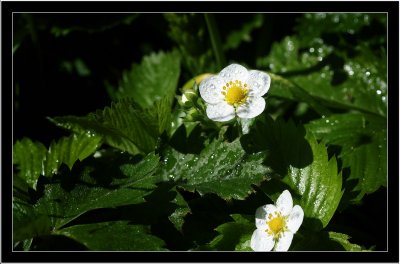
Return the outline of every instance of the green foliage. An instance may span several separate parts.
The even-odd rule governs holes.
[[[155,183],[159,181],[157,176],[152,175],[158,165],[158,157],[153,154],[149,154],[144,160],[134,165],[128,163],[119,165],[120,171],[122,178],[118,178],[109,182],[102,183],[101,179],[107,180],[107,175],[102,175],[102,172],[90,167],[85,167],[78,176],[79,181],[75,182],[72,175],[65,175],[68,177],[63,178],[60,183],[54,183],[46,185],[44,189],[44,195],[35,205],[36,210],[41,213],[50,217],[53,228],[58,229],[84,213],[88,211],[100,208],[111,208],[123,205],[139,203],[144,201],[144,196],[150,193],[155,187]]]
[[[255,229],[254,218],[253,216],[235,214],[231,216],[235,221],[223,224],[217,227],[216,229],[220,234],[212,240],[209,244],[210,250],[233,251],[253,251],[250,247],[250,241],[251,235]]]
[[[231,143],[216,141],[209,144],[199,155],[191,154],[183,154],[178,152],[171,148],[167,149],[164,155],[163,165],[161,168],[160,173],[165,180],[170,179],[176,181],[181,186],[190,191],[197,191],[202,194],[209,193],[216,193],[224,199],[243,199],[252,191],[251,184],[258,184],[266,178],[267,167],[262,166],[263,154],[247,154],[242,148],[239,139],[235,141]]]
[[[16,142],[14,149],[13,163],[19,166],[21,178],[25,179],[29,186],[35,189],[37,181],[40,175],[51,176],[57,172],[60,166],[64,163],[71,169],[77,160],[83,160],[96,151],[96,150],[100,145],[101,137],[88,133],[84,134],[74,134],[69,137],[63,137],[57,142],[52,142],[48,150],[39,142],[34,143],[30,139],[26,138]]]
[[[369,231],[377,227],[377,221],[369,217],[360,225],[350,219],[355,215],[371,215],[386,206],[387,168],[387,49],[386,14],[347,13],[279,14],[169,14],[145,14],[101,15],[105,20],[79,15],[76,21],[67,15],[23,14],[15,16],[13,47],[16,77],[15,86],[15,110],[24,127],[29,118],[37,114],[66,113],[69,108],[50,112],[53,100],[37,104],[39,110],[31,108],[25,101],[36,102],[35,98],[25,98],[32,89],[41,99],[40,86],[47,83],[57,83],[57,94],[70,93],[73,99],[81,98],[86,107],[83,116],[80,108],[70,115],[47,118],[56,125],[73,133],[69,136],[52,142],[52,131],[40,133],[50,143],[48,148],[19,126],[13,149],[13,250],[38,250],[56,247],[69,251],[70,243],[82,250],[107,251],[164,251],[168,250],[251,251],[250,243],[255,227],[254,213],[259,206],[273,204],[284,190],[290,190],[295,205],[300,205],[304,211],[304,219],[290,246],[290,251],[363,251],[367,248],[384,248],[387,242]],[[253,119],[239,119],[229,122],[214,122],[205,116],[205,105],[198,90],[198,80],[207,74],[219,72],[225,60],[267,72],[271,77],[271,86],[265,97],[266,107],[263,113]],[[33,54],[38,54],[38,59],[28,66],[29,74],[20,73]],[[83,97],[86,86],[94,86],[96,90]],[[110,98],[96,105],[102,93]],[[182,92],[193,100],[182,102]],[[35,114],[20,114],[26,107]],[[82,40],[95,40],[85,48]],[[43,83],[37,84],[29,75],[36,76]],[[76,85],[79,90],[62,90]],[[278,24],[282,32],[271,29]],[[64,55],[61,48],[70,51]]]
[[[49,217],[34,210],[33,206],[19,199],[14,198],[13,203],[13,242],[23,241],[23,240],[31,238],[35,236],[49,234],[51,229],[51,225]]]
[[[280,119],[274,121],[266,115],[264,115],[257,119],[249,135],[243,139],[244,144],[253,151],[265,151],[269,154],[264,162],[273,169],[273,176],[277,179],[281,180],[283,184],[290,188],[292,194],[304,211],[305,217],[310,219],[305,221],[305,225],[312,229],[321,229],[327,225],[336,210],[342,195],[342,178],[340,173],[338,174],[337,164],[335,158],[328,160],[328,156],[326,148],[323,143],[317,143],[313,135],[305,132],[303,128],[297,127],[291,122],[286,123]],[[261,188],[269,195],[273,195],[275,180],[270,183],[266,183]]]
[[[81,133],[87,131],[103,137],[105,143],[111,146],[133,154],[144,153],[148,153],[154,150],[156,146],[158,138],[165,129],[169,126],[170,112],[170,102],[166,97],[154,103],[153,108],[145,109],[141,108],[131,100],[127,99],[112,103],[111,107],[106,107],[103,111],[99,110],[84,117],[69,116],[63,117],[56,117],[52,119],[55,124],[66,129]]]
[[[387,150],[386,125],[386,120],[377,116],[354,113],[348,113],[333,115],[328,118],[320,119],[312,121],[308,126],[318,138],[323,140],[327,144],[340,147],[340,153],[339,157],[343,160],[342,168],[350,168],[350,174],[347,179],[349,191],[358,193],[351,199],[358,201],[362,198],[364,194],[375,192],[378,188],[387,184],[387,159],[386,154]],[[356,180],[358,183],[354,186],[350,186],[350,182]]]
[[[328,159],[326,148],[321,142],[319,145],[312,135],[307,135],[307,139],[311,147],[313,155],[313,162],[309,165],[303,168],[290,168],[288,174],[283,180],[283,182],[289,185],[297,194],[301,196],[299,202],[305,213],[305,217],[310,218],[308,222],[306,219],[304,224],[313,229],[319,229],[327,225],[338,207],[342,194],[342,177],[340,173],[338,174],[337,164],[335,158]],[[320,223],[313,220],[318,219]]]
[[[127,222],[121,221],[116,221],[114,222],[107,222],[82,225],[77,225],[60,230],[57,234],[61,234],[76,240],[83,244],[91,250],[102,251],[102,250],[111,251],[149,251],[153,250],[158,251],[165,250],[163,247],[165,242],[153,235],[149,234],[150,228],[142,225],[132,225]]]
[[[382,116],[386,116],[386,110],[387,82],[385,64],[386,66],[386,58],[385,53],[381,50],[377,52],[372,51],[370,46],[364,43],[359,45],[355,51],[356,55],[351,57],[340,49],[334,49],[334,45],[324,42],[324,38],[317,37],[304,44],[304,39],[294,36],[286,37],[286,38],[279,43],[274,44],[271,52],[268,57],[261,59],[257,63],[259,67],[267,67],[274,73],[281,74],[303,89],[322,104],[326,106],[342,109],[354,109],[369,113],[377,114]],[[278,96],[282,96],[289,99],[294,99],[290,94],[279,92]],[[294,96],[296,100],[300,100],[303,98]]]
[[[141,108],[152,108],[155,102],[163,99],[168,100],[171,105],[175,94],[180,73],[180,58],[177,52],[164,53],[163,51],[158,53],[153,53],[148,56],[145,56],[139,65],[133,65],[129,71],[125,71],[122,76],[122,80],[118,86],[118,90],[111,93],[113,99],[132,98]]]

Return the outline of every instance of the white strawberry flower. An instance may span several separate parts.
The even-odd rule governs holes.
[[[267,92],[270,86],[271,78],[267,73],[256,70],[248,70],[244,67],[238,64],[231,64],[223,69],[218,75],[214,75],[202,81],[199,87],[200,94],[207,106],[206,112],[208,117],[212,120],[222,122],[232,120],[236,115],[240,118],[253,118],[262,113],[265,108],[265,101],[262,96]]]
[[[276,202],[276,205],[268,204],[258,208],[255,215],[255,223],[257,228],[253,233],[250,243],[251,247],[254,251],[288,251],[294,235],[297,231],[302,223],[304,215],[303,209],[298,205],[293,206],[293,202],[292,197],[289,191],[285,190],[279,197]]]

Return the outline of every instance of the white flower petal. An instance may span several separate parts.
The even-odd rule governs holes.
[[[211,104],[215,104],[219,103],[224,100],[224,97],[222,93],[222,89],[225,83],[223,79],[221,77],[217,76],[212,76],[200,82],[199,88],[200,94],[204,101]]]
[[[278,198],[276,202],[276,207],[277,205],[278,210],[280,210],[284,216],[285,216],[289,215],[292,210],[293,206],[293,202],[292,197],[289,191],[287,190],[286,190],[282,192],[282,193]]]
[[[208,117],[212,120],[221,122],[228,121],[234,118],[235,116],[235,111],[234,107],[228,104],[224,101],[221,102],[217,104],[208,104],[207,107],[206,112]]]
[[[225,81],[225,83],[230,81],[233,80],[238,80],[243,82],[248,79],[249,74],[248,70],[244,67],[238,64],[231,64],[223,69],[218,75],[224,79]]]
[[[251,239],[250,245],[253,250],[256,251],[271,251],[275,243],[273,239],[273,236],[268,235],[266,232],[261,229],[256,229],[253,233]]]
[[[264,230],[268,228],[267,222],[267,218],[269,214],[274,214],[278,210],[275,206],[271,204],[268,204],[257,208],[255,216],[255,223],[257,228],[262,229]]]
[[[293,237],[293,233],[286,231],[288,232],[284,232],[279,239],[276,244],[275,247],[274,251],[288,251],[289,248],[291,244]]]
[[[304,216],[304,212],[302,208],[298,205],[295,205],[292,210],[287,220],[287,227],[292,233],[296,233],[300,226],[301,226]]]
[[[261,71],[254,70],[250,70],[252,71],[249,71],[249,78],[245,81],[249,86],[250,90],[249,94],[253,96],[262,96],[268,91],[270,86],[271,80],[270,76],[266,73]]]
[[[257,116],[263,112],[265,108],[265,103],[266,105],[264,98],[260,97],[255,97],[257,98],[249,98],[247,102],[237,107],[237,115],[241,118],[253,118]]]

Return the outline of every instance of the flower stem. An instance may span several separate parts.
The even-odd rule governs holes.
[[[219,35],[217,26],[213,14],[209,14],[205,13],[204,15],[211,41],[212,46],[214,53],[219,69],[223,68],[226,64],[225,59],[222,48],[221,41]]]

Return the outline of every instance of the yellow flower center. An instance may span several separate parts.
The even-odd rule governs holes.
[[[223,86],[223,90],[221,93],[225,96],[225,100],[227,103],[236,107],[246,102],[248,95],[249,90],[248,89],[247,84],[242,84],[242,82],[238,80],[234,80],[236,81],[231,81],[227,83]]]
[[[286,217],[283,216],[279,213],[275,212],[275,215],[269,214],[268,217],[267,224],[269,228],[269,231],[267,228],[266,232],[269,234],[274,236],[274,238],[279,238],[280,234],[286,230]]]

